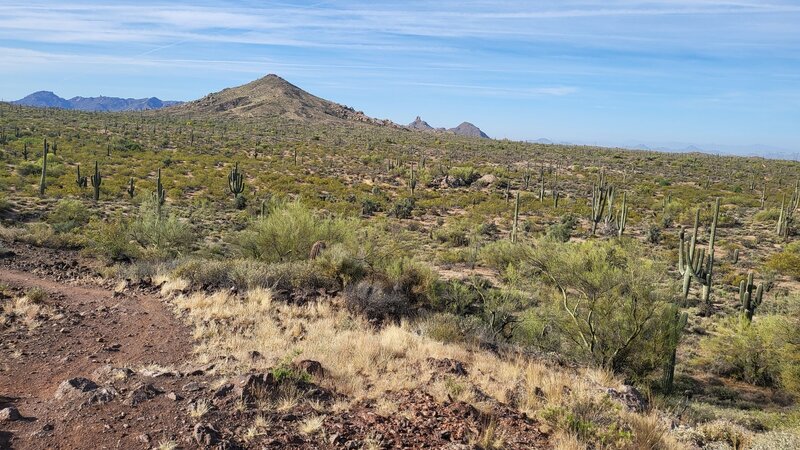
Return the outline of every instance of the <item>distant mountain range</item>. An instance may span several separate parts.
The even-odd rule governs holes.
[[[74,97],[70,99],[64,99],[49,91],[39,91],[11,103],[28,106],[46,108],[55,108],[99,112],[141,111],[158,109],[183,103],[175,101],[163,101],[154,97],[139,99],[111,97]]]
[[[407,126],[407,128],[418,131],[447,132],[462,136],[485,138],[490,138],[480,128],[468,122],[462,122],[461,124],[454,128],[447,129],[442,127],[438,128],[432,127],[418,116],[417,116],[415,120]]]
[[[527,141],[532,143],[564,145],[586,145],[613,148],[620,148],[634,150],[641,150],[674,153],[689,153],[698,152],[712,154],[723,154],[741,156],[751,156],[800,161],[800,151],[784,148],[761,144],[741,145],[709,144],[695,144],[683,142],[638,143],[634,142],[616,142],[562,141],[557,142],[544,138]]]

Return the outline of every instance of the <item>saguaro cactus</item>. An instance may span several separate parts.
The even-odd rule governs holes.
[[[520,197],[520,193],[518,190],[516,193],[513,221],[511,239],[512,243],[516,243],[517,239],[518,224],[519,216]]]
[[[45,137],[43,148],[43,158],[41,174],[39,189],[39,194],[43,196],[45,194],[46,188],[47,163],[49,146],[46,138]]]
[[[677,348],[684,330],[688,321],[688,314],[679,312],[678,308],[673,304],[667,312],[667,319],[665,325],[665,343],[668,353],[665,359],[663,369],[662,386],[664,393],[670,393],[673,388],[674,376],[677,357]]]
[[[23,157],[26,162],[28,158],[28,146],[27,142],[25,143],[24,144],[23,153]]]
[[[78,164],[77,168],[77,172],[76,183],[79,188],[86,188],[88,185],[88,178],[85,176],[81,176],[80,167]]]
[[[590,219],[592,224],[591,227],[591,234],[595,236],[598,223],[604,218],[604,212],[608,203],[613,200],[613,186],[607,184],[606,181],[604,171],[601,171],[597,183],[593,185],[592,189],[591,206],[592,210]]]
[[[756,308],[761,304],[763,296],[763,283],[759,283],[757,287],[754,283],[754,273],[749,271],[747,279],[740,282],[739,290],[740,300],[742,305],[744,316],[748,322],[752,321],[753,316]]]
[[[700,283],[702,287],[701,297],[704,302],[708,302],[712,288],[712,279],[714,260],[714,250],[717,222],[719,213],[720,199],[716,198],[707,252],[696,247],[697,242],[700,212],[698,207],[695,218],[693,234],[690,242],[686,242],[685,229],[681,226],[678,270],[683,277],[683,293],[684,299],[688,297],[691,280],[694,279]]]
[[[94,173],[91,177],[91,182],[94,190],[93,199],[96,203],[99,199],[100,193],[100,187],[102,183],[102,177],[99,170],[99,166],[97,160],[95,163],[95,168]]]
[[[164,205],[166,197],[165,189],[163,187],[161,175],[161,169],[159,168],[157,172],[156,188],[154,192],[154,197],[156,201],[157,209],[158,216],[161,217],[162,206]]]
[[[238,161],[235,166],[231,171],[228,177],[229,189],[234,196],[237,209],[244,209],[245,205],[245,200],[243,196],[244,186],[244,174],[238,170]]]
[[[417,183],[417,179],[416,175],[414,171],[414,167],[413,162],[410,167],[410,171],[409,186],[412,198],[414,196],[415,190]]]
[[[628,208],[627,203],[626,194],[627,193],[623,192],[623,197],[621,209],[618,214],[616,218],[616,223],[618,231],[618,236],[622,237],[625,229],[628,213]]]
[[[134,179],[132,176],[129,180],[129,185],[126,191],[131,199],[134,197],[135,193],[135,188]]]

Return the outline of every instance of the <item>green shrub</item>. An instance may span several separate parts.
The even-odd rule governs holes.
[[[774,254],[767,260],[766,267],[779,273],[800,280],[800,242],[793,242],[785,246],[782,252]]]
[[[173,258],[188,251],[190,247],[196,240],[195,233],[188,224],[182,221],[162,207],[160,214],[156,199],[149,197],[141,204],[137,217],[128,225],[127,233],[129,237],[141,247],[143,257],[159,259]]]
[[[72,199],[62,199],[56,205],[51,213],[47,217],[47,222],[52,225],[55,231],[61,233],[65,233],[71,231],[76,228],[81,227],[87,224],[91,216],[90,211],[86,208],[82,202]]]
[[[754,220],[757,222],[775,222],[779,219],[780,215],[780,208],[771,208],[757,212],[754,216]]]
[[[251,222],[246,229],[236,235],[233,240],[241,255],[248,258],[252,258],[267,262],[279,262],[298,261],[308,259],[313,244],[318,241],[325,242],[328,246],[353,240],[356,225],[350,220],[322,218],[300,203],[292,202],[273,210],[267,217],[257,219]]]
[[[560,218],[560,222],[549,227],[546,236],[549,239],[558,242],[568,242],[577,223],[576,218],[571,214],[566,214]]]
[[[800,394],[800,330],[797,318],[773,315],[755,317],[751,323],[739,317],[730,317],[719,324],[715,334],[701,342],[701,354],[696,362],[705,369],[715,374],[732,378],[756,385],[781,387],[794,394]]]
[[[117,218],[106,221],[97,219],[90,222],[88,226],[87,238],[87,251],[92,254],[106,258],[115,261],[129,261],[135,259],[139,254],[138,249],[132,244],[128,235],[128,228],[127,223],[120,218]]]
[[[414,199],[409,197],[410,198],[404,198],[394,203],[389,213],[390,216],[400,219],[410,219],[412,216],[413,210],[415,206],[415,202]]]

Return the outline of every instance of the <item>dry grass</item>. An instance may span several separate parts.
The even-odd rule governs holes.
[[[211,409],[211,405],[209,401],[205,399],[200,399],[195,402],[189,405],[189,411],[188,409],[189,416],[195,419],[199,419],[205,416]]]
[[[606,371],[591,369],[569,370],[559,369],[525,358],[506,359],[485,351],[434,341],[418,333],[413,323],[402,323],[377,329],[326,302],[294,305],[273,301],[269,290],[256,289],[237,297],[227,292],[179,294],[172,298],[176,309],[194,328],[198,358],[204,361],[218,360],[219,356],[234,356],[218,369],[223,373],[255,370],[266,371],[289,358],[318,360],[327,371],[326,378],[317,381],[324,387],[347,396],[350,401],[376,400],[381,414],[397,414],[397,407],[384,400],[386,391],[421,389],[443,401],[449,399],[466,401],[481,409],[484,405],[477,401],[475,391],[479,390],[503,402],[513,401],[522,412],[534,417],[546,410],[561,410],[602,427],[620,427],[632,430],[637,449],[669,449],[667,434],[655,417],[624,413],[607,399],[603,387],[619,388],[622,382]],[[284,411],[294,408],[303,400],[301,392],[287,388],[278,396],[256,402],[260,409]],[[460,360],[468,369],[467,377],[443,377],[427,362],[428,358]],[[501,447],[502,437],[495,426],[488,424],[475,439],[476,445],[485,448]],[[349,407],[345,403],[329,405],[328,409],[333,412]],[[565,434],[561,446],[569,449],[573,439]],[[315,420],[301,426],[311,430],[321,416],[316,416]],[[263,357],[254,360],[248,356],[255,350]],[[515,398],[507,398],[512,391]]]
[[[312,416],[301,421],[298,426],[298,431],[303,434],[308,435],[312,435],[317,433],[321,431],[326,416]]]

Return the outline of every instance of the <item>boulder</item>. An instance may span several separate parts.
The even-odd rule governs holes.
[[[86,378],[76,377],[63,381],[57,389],[54,397],[59,400],[65,400],[88,399],[93,391],[95,391],[99,386],[93,381]]]

